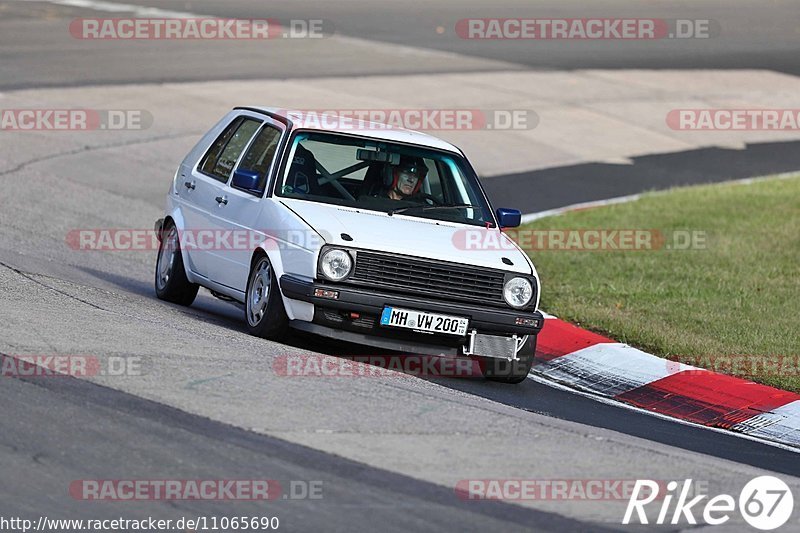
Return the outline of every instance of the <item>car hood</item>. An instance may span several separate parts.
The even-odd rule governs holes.
[[[532,269],[527,258],[511,239],[497,229],[463,225],[403,215],[390,216],[386,213],[293,199],[281,198],[281,202],[292,210],[321,235],[327,243],[359,249],[366,249],[489,268],[527,274],[532,274]],[[343,240],[342,233],[352,236],[352,241]],[[514,264],[508,265],[504,258]]]

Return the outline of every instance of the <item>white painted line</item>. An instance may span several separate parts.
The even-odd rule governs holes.
[[[638,200],[644,195],[641,193],[601,200],[573,204],[566,206],[529,214],[524,214],[521,218],[521,223],[524,224],[543,218],[561,215],[568,212],[617,204],[630,202]],[[696,186],[721,184],[743,185],[747,185],[769,180],[782,180],[800,176],[800,172],[796,171],[791,171],[772,175],[746,178],[714,183],[705,183],[694,185],[681,186],[677,188]],[[655,191],[649,194],[656,194],[668,192],[670,189]]]
[[[189,12],[164,10],[159,8],[129,4],[109,2],[98,0],[44,0],[50,3],[70,7],[74,7],[106,12],[117,13],[131,13],[135,16],[142,17],[181,18],[211,18],[210,16],[194,14]],[[16,1],[33,2],[39,2],[43,0],[16,0]]]
[[[572,211],[591,208],[601,207],[616,204],[629,202],[637,200],[641,197],[641,193],[625,196],[602,200],[572,204],[564,207],[552,209],[535,213],[522,215],[522,224],[551,216],[557,216]]]
[[[534,370],[527,378],[539,383],[560,390],[591,399],[607,405],[610,405],[644,414],[675,423],[711,431],[767,445],[800,454],[800,448],[799,448],[768,440],[759,437],[710,426],[706,426],[669,416],[656,412],[646,410],[609,398],[589,392],[578,390],[572,387],[560,384],[545,377],[537,375]]]

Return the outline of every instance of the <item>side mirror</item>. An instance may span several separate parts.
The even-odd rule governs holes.
[[[260,176],[259,172],[251,170],[237,169],[234,173],[232,181],[232,186],[238,188],[250,191],[258,190]]]
[[[509,228],[518,227],[521,223],[521,212],[515,209],[501,208],[497,208],[496,213],[500,228]]]

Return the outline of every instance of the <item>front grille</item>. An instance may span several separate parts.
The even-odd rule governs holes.
[[[367,329],[371,329],[375,326],[376,318],[375,316],[359,314],[357,318],[348,317],[348,313],[340,311],[322,308],[321,310],[322,316],[326,321],[335,324],[342,324],[347,320],[350,325],[361,328]]]
[[[428,296],[438,296],[445,299],[479,302],[495,305],[505,305],[502,294],[505,276],[502,272],[462,266],[457,264],[428,261],[392,255],[371,252],[357,251],[355,269],[348,281],[355,284],[391,290],[401,293],[413,293]]]
[[[330,311],[323,308],[322,313],[325,319],[328,321],[339,324],[344,322],[344,317],[339,313],[335,311]]]
[[[375,321],[376,321],[374,317],[367,316],[363,316],[352,320],[352,326],[368,329],[372,329],[375,325]]]

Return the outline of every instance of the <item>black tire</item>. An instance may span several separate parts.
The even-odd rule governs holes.
[[[275,341],[284,339],[288,331],[288,318],[286,314],[275,274],[267,255],[261,255],[254,258],[248,278],[245,309],[248,331],[252,335]]]
[[[191,305],[196,297],[199,286],[188,281],[181,253],[180,242],[177,229],[173,223],[168,222],[162,230],[160,244],[156,263],[155,276],[155,288],[157,297],[162,300],[185,306]]]
[[[534,361],[536,344],[536,335],[530,335],[518,354],[520,359],[516,361],[509,361],[501,359],[488,358],[484,357],[479,358],[480,366],[482,372],[485,378],[491,381],[510,384],[518,384],[525,380],[531,369]]]

